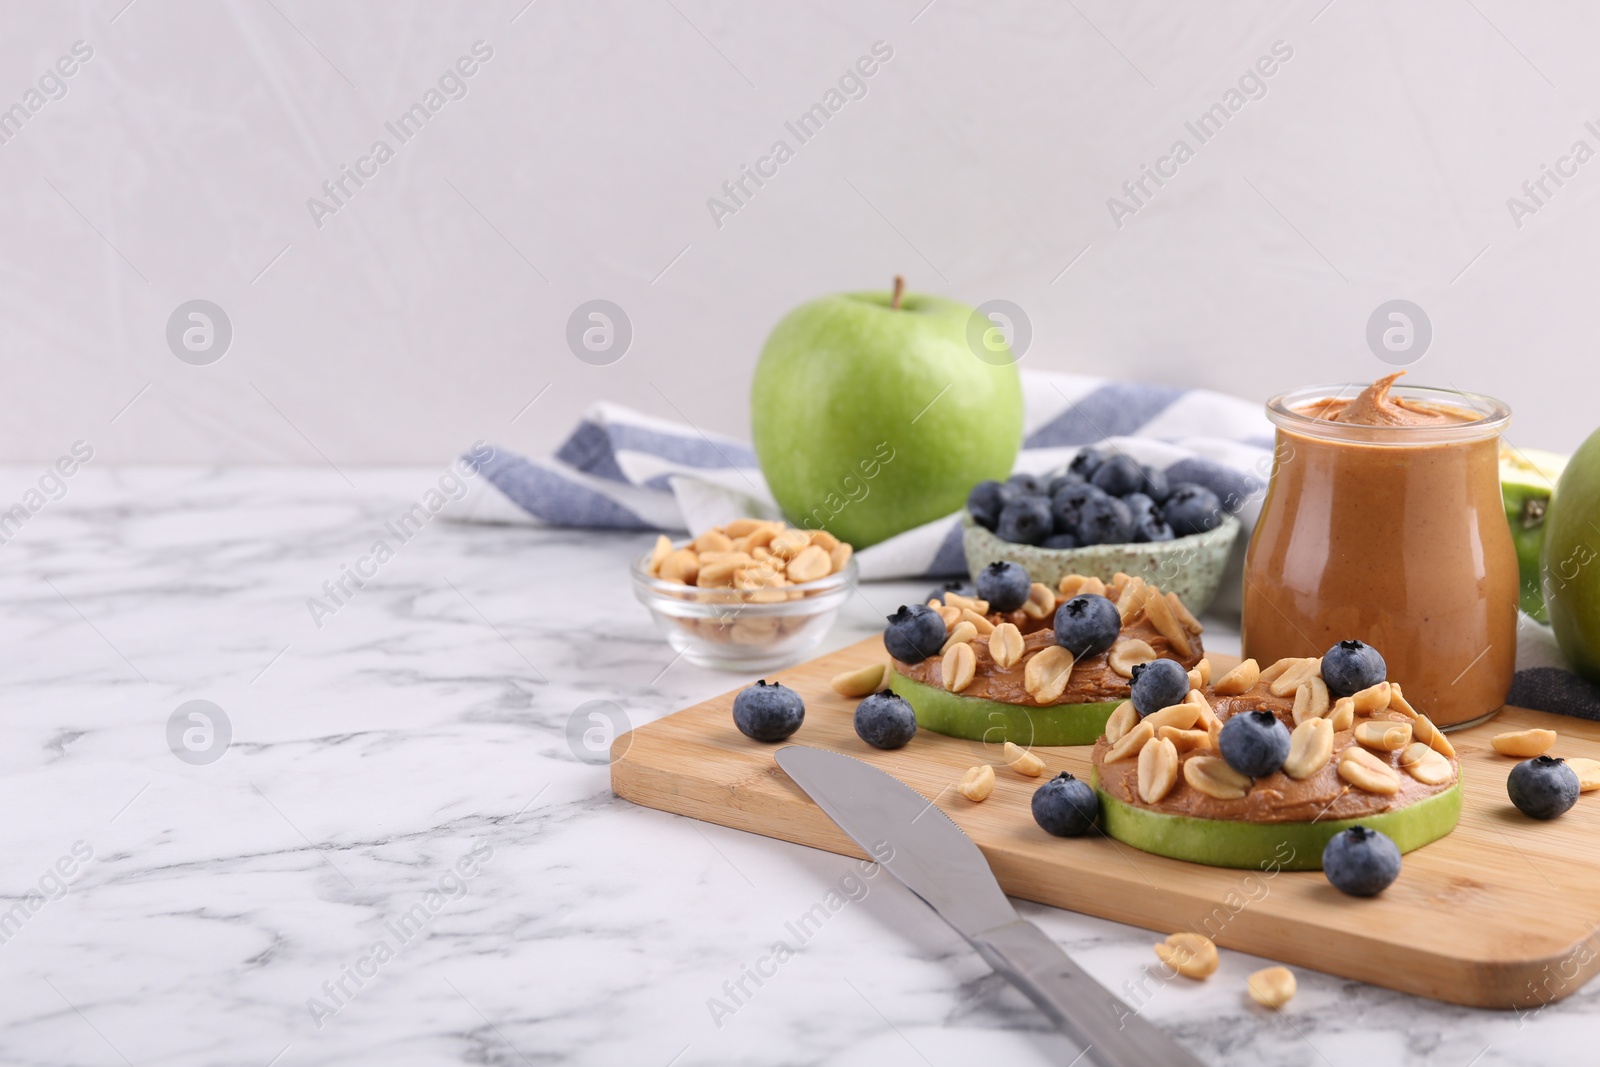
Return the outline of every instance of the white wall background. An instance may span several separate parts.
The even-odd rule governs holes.
[[[1518,444],[1571,449],[1596,425],[1600,160],[1587,164],[1518,229],[1505,201],[1580,138],[1599,149],[1600,71],[1592,61],[1600,10],[1579,1],[1535,5],[1496,0],[1169,3],[1084,0],[997,5],[968,0],[754,4],[692,0],[331,3],[306,0],[100,0],[83,6],[7,3],[0,38],[0,107],[10,106],[80,38],[94,57],[0,149],[0,353],[9,403],[0,424],[0,460],[45,462],[85,437],[103,462],[442,462],[475,438],[547,451],[586,404],[603,397],[743,436],[748,378],[768,327],[794,303],[827,291],[887,285],[892,274],[971,303],[1004,297],[1028,310],[1036,336],[1025,365],[1211,386],[1254,399],[1310,381],[1367,379],[1384,369],[1363,340],[1367,315],[1385,299],[1408,297],[1430,313],[1436,340],[1411,377],[1491,393],[1512,403]],[[1105,202],[1280,39],[1295,53],[1251,104],[1119,230]],[[880,39],[895,51],[880,73],[736,215],[717,228],[705,204]],[[387,132],[383,129],[480,38],[494,57],[337,215],[314,225],[305,201]],[[636,337],[621,363],[589,367],[568,352],[563,333],[573,307],[597,296],[625,307]],[[236,335],[220,363],[190,367],[167,350],[165,324],[176,305],[199,296],[223,306]]]

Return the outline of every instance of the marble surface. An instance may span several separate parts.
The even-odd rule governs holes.
[[[567,722],[584,701],[613,700],[636,725],[733,686],[741,679],[676,662],[629,591],[624,564],[648,537],[430,523],[401,544],[385,526],[436,483],[442,470],[95,469],[91,464],[1,546],[7,744],[0,799],[8,813],[0,888],[0,1062],[19,1065],[182,1064],[755,1064],[1067,1064],[1077,1053],[934,916],[884,874],[861,878],[853,860],[635,807],[610,794],[606,769],[575,759]],[[1281,1016],[1248,1004],[1242,979],[1264,961],[1229,951],[1209,982],[1161,981],[1147,931],[1021,902],[1019,906],[1111,989],[1145,989],[1143,1010],[1209,1064],[1521,1064],[1586,1062],[1599,1029],[1595,985],[1536,1015],[1475,1012],[1301,970],[1299,995]],[[725,988],[788,934],[786,925],[837,887],[863,887],[751,996],[735,1005]],[[317,624],[306,602],[384,538],[399,547],[371,579]],[[232,728],[228,744],[199,735],[170,746],[169,719],[188,700],[212,701]],[[872,631],[876,612],[858,596],[827,641],[838,647]],[[38,471],[0,471],[3,500],[19,499]],[[910,587],[871,586],[873,601],[896,602]]]

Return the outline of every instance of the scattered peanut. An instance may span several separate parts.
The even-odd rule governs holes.
[[[1531,758],[1544,754],[1555,744],[1558,735],[1555,731],[1535,728],[1521,731],[1498,733],[1491,738],[1491,745],[1497,753],[1521,759]]]
[[[1172,740],[1152,738],[1142,747],[1138,758],[1137,775],[1138,794],[1146,804],[1155,804],[1162,800],[1175,785],[1179,769],[1179,761],[1176,748]]]
[[[1123,678],[1131,678],[1133,665],[1150,662],[1157,658],[1155,652],[1148,643],[1137,639],[1118,640],[1112,647],[1107,656],[1107,664],[1114,673]]]
[[[1577,774],[1580,784],[1580,791],[1586,793],[1600,788],[1600,760],[1580,757],[1567,758],[1567,765]]]
[[[1219,695],[1241,695],[1251,689],[1256,685],[1261,673],[1256,659],[1247,659],[1215,681],[1214,691]]]
[[[1284,773],[1293,780],[1305,780],[1318,772],[1327,765],[1332,755],[1335,731],[1332,722],[1325,718],[1311,718],[1297,725],[1291,734],[1290,750],[1283,765]]]
[[[1186,782],[1197,791],[1217,799],[1242,799],[1250,789],[1252,782],[1250,778],[1234,770],[1219,756],[1193,756],[1183,763],[1183,773]]]
[[[1113,745],[1120,740],[1140,722],[1140,716],[1130,701],[1123,701],[1108,718],[1105,728],[1105,733],[1108,743]]]
[[[830,681],[831,688],[840,695],[853,698],[861,698],[886,688],[889,680],[889,670],[884,664],[872,664],[867,666],[835,675]]]
[[[1209,939],[1196,933],[1180,932],[1169,936],[1165,941],[1154,946],[1158,958],[1176,973],[1195,980],[1203,980],[1215,972],[1219,965],[1219,955],[1215,944]]]
[[[992,766],[986,764],[972,767],[966,772],[956,787],[958,792],[972,802],[982,802],[992,794],[995,782],[995,774]]]
[[[988,639],[988,646],[992,660],[1000,668],[1007,669],[1013,666],[1021,660],[1024,650],[1023,636],[1015,625],[1008,623],[1003,623],[994,628]]]
[[[1024,688],[1039,704],[1049,704],[1059,700],[1067,687],[1074,662],[1073,654],[1059,645],[1051,645],[1043,648],[1027,661],[1024,672]]]
[[[974,677],[976,666],[976,656],[970,644],[963,642],[951,645],[944,653],[941,662],[941,677],[945,690],[952,692],[961,692],[970,685]]]
[[[1030,751],[1021,747],[1010,741],[1005,741],[1003,748],[1003,757],[1008,764],[1019,773],[1031,777],[1039,777],[1045,771],[1045,765],[1042,759]]]
[[[1283,966],[1275,966],[1252,973],[1247,979],[1247,990],[1252,1000],[1265,1008],[1280,1009],[1293,998],[1297,990],[1297,984],[1293,972]]]
[[[1398,792],[1401,784],[1399,775],[1391,765],[1358,746],[1350,746],[1341,752],[1337,770],[1338,775],[1346,781],[1366,791],[1382,795],[1392,795]]]

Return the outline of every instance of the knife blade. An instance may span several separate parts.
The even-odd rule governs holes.
[[[940,808],[887,773],[845,754],[792,744],[777,751],[776,762],[842,830],[968,941],[993,969],[1023,992],[1100,1067],[1200,1067],[1200,1061],[1095,981],[1034,924],[1020,917],[1001,889],[979,847]]]

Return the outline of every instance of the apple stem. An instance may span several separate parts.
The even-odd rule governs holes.
[[[899,311],[904,293],[905,282],[904,277],[897,274],[894,278],[891,308]]]

